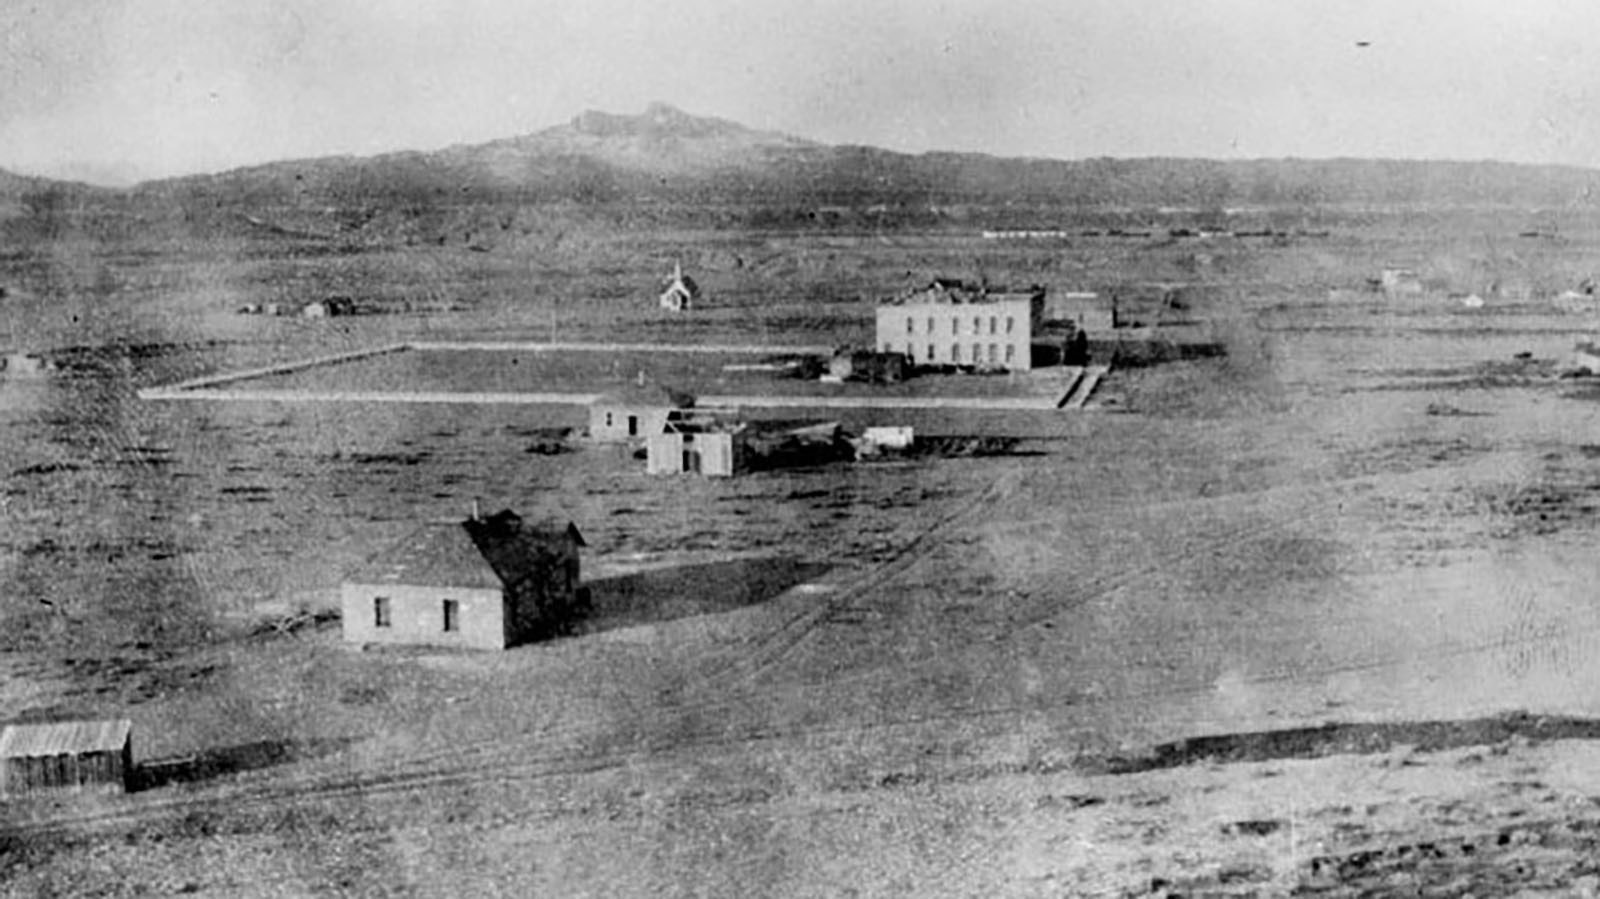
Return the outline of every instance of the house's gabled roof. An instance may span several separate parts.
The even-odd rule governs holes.
[[[348,580],[354,583],[495,589],[517,582],[542,569],[551,547],[567,543],[580,547],[587,545],[575,525],[552,517],[529,523],[508,509],[486,518],[427,524],[376,555],[351,572]]]
[[[497,589],[504,585],[459,521],[424,525],[372,557],[352,571],[348,579],[356,583]]]
[[[695,397],[691,394],[658,385],[648,385],[642,386],[631,384],[629,386],[607,393],[595,401],[594,405],[604,407],[643,408],[674,408],[683,409],[692,408],[695,404]]]
[[[119,751],[128,742],[133,724],[127,719],[97,721],[73,721],[33,724],[10,725],[0,732],[0,758],[21,758]]]

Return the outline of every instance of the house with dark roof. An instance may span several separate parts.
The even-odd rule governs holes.
[[[556,519],[528,521],[508,509],[484,518],[474,515],[462,521],[426,524],[351,572],[341,589],[343,639],[353,643],[383,643],[501,649],[561,631],[583,612],[579,550],[587,544],[574,524]]]
[[[14,797],[41,792],[124,792],[130,787],[134,773],[130,720],[117,719],[98,721],[72,721],[9,725],[0,732],[0,796]]]

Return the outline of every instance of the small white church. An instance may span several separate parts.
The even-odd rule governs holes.
[[[700,288],[693,279],[683,274],[680,264],[675,262],[673,274],[665,289],[659,296],[660,309],[677,312],[689,311],[700,296]]]

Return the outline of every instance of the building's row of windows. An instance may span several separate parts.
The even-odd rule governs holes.
[[[446,599],[442,601],[442,631],[447,632],[458,632],[460,624],[460,604],[458,600]],[[378,628],[389,628],[393,626],[392,605],[389,597],[374,597],[374,626]]]
[[[971,334],[984,334],[985,319],[981,316],[973,316],[971,320],[972,327]],[[998,316],[988,316],[987,321],[987,334],[998,334],[999,320]],[[905,318],[906,334],[911,335],[916,333],[916,320],[912,315]],[[950,333],[953,335],[960,334],[961,317],[950,317]],[[926,321],[926,333],[932,335],[936,332],[937,319],[930,315]],[[1014,333],[1016,319],[1012,316],[1005,316],[1005,334]]]
[[[949,346],[948,362],[958,364],[965,362],[972,364],[999,364],[1001,360],[1001,346],[993,343],[986,345],[975,343],[970,346],[970,355],[964,358],[962,344],[952,342]],[[1016,345],[1007,343],[1003,348],[1003,362],[1010,365],[1016,361]],[[920,360],[928,364],[937,360],[937,347],[933,344],[927,344],[925,354]],[[917,356],[915,346],[908,342],[905,347],[905,353],[915,360]],[[893,344],[885,344],[882,349],[884,353],[894,352]]]

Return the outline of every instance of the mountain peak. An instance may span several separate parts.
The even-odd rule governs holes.
[[[579,134],[596,137],[689,138],[720,137],[749,132],[746,128],[733,122],[716,118],[695,116],[669,104],[657,101],[650,103],[642,113],[637,115],[617,114],[594,110],[585,111],[573,119],[572,127]]]

